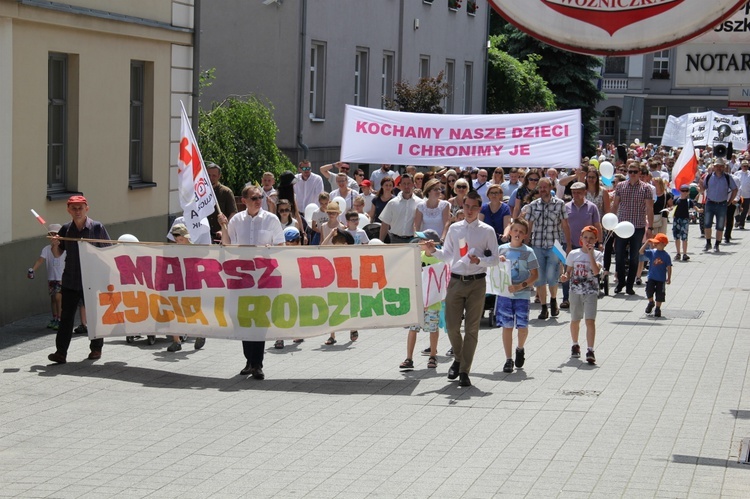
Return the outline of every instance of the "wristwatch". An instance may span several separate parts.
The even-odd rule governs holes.
[[[653,227],[647,227],[648,230],[652,230],[653,232]]]
[[[524,280],[521,284],[522,288],[526,288],[528,285],[529,284],[525,281]]]

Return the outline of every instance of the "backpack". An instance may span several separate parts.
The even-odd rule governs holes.
[[[729,176],[725,173],[723,175],[727,184],[727,192],[731,191]],[[708,184],[709,180],[713,175],[713,173],[709,173],[706,177],[704,182],[705,184],[706,192],[708,189]]]

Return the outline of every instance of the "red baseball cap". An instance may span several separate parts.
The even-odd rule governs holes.
[[[371,181],[367,180],[363,180],[361,183],[362,186],[370,186],[372,185]]]
[[[74,195],[69,198],[67,202],[67,205],[80,203],[85,204],[87,205],[87,201],[85,197],[81,195]]]

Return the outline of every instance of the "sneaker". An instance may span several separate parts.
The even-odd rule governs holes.
[[[676,256],[675,258],[678,262],[681,258],[681,253],[677,252],[679,253],[676,253]]]
[[[206,340],[206,339],[202,337],[197,337],[194,344],[194,349],[197,350],[201,349],[205,344]]]
[[[683,254],[682,257],[682,261],[686,261],[690,260],[690,258],[687,254]]]
[[[588,349],[586,355],[586,360],[589,364],[594,365],[596,362],[594,351],[590,349]]]
[[[283,349],[284,347],[284,340],[277,340],[274,345],[274,348],[277,349]]]
[[[430,356],[431,352],[431,351],[430,347],[427,347],[427,348],[421,351],[421,355],[424,356]]]
[[[453,357],[454,355],[454,353],[453,348],[451,348],[446,352],[446,356]]]
[[[54,331],[58,331],[60,327],[60,322],[57,318],[55,321],[54,319],[54,325],[53,323],[52,328]]]
[[[180,342],[173,342],[167,349],[168,352],[176,352],[181,350],[182,348]]]
[[[661,311],[660,307],[656,307],[654,311],[654,317],[662,317]]]
[[[503,372],[508,373],[512,373],[514,368],[514,363],[512,359],[507,359],[505,365],[504,363]]]
[[[83,324],[80,325],[74,329],[73,333],[75,334],[79,334],[86,335],[88,334],[87,326]]]
[[[645,310],[646,314],[650,314],[654,308],[655,307],[655,303],[653,301],[649,301],[649,302]]]
[[[538,317],[539,320],[544,320],[549,318],[549,313],[546,305],[543,305],[542,308],[541,312]]]
[[[580,345],[576,344],[573,344],[571,348],[571,358],[580,358],[581,352]]]
[[[551,298],[550,301],[550,315],[553,317],[557,317],[559,314],[559,310],[556,298]]]
[[[568,309],[570,308],[570,304],[568,300],[564,300],[560,303],[559,308],[562,309]]]
[[[525,360],[525,349],[521,348],[516,348],[515,353],[515,363],[516,367],[520,368],[524,366]]]
[[[54,329],[55,328],[56,318],[55,320],[54,318],[50,320],[46,327],[50,329]]]

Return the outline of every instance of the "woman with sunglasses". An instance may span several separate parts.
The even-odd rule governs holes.
[[[493,172],[490,180],[490,184],[499,185],[501,185],[505,180],[504,175],[504,171],[502,167],[497,167]]]
[[[455,196],[455,183],[458,178],[458,174],[454,171],[448,171],[445,176],[446,181],[445,190],[445,200],[449,199]]]
[[[513,207],[513,211],[512,218],[515,219],[519,217],[521,213],[521,209],[529,202],[525,200],[532,189],[536,189],[540,178],[538,173],[529,172],[528,174],[524,176],[523,183],[515,192],[511,197],[511,204]]]
[[[610,196],[608,191],[601,186],[599,171],[593,168],[586,173],[586,199],[596,205],[601,219],[602,216],[610,211]]]
[[[277,206],[276,214],[279,219],[281,223],[283,228],[291,226],[299,229],[297,220],[294,219],[291,214],[291,205],[289,200],[285,199],[279,199],[276,208]]]
[[[463,178],[458,178],[454,186],[456,195],[448,200],[451,207],[450,215],[451,219],[455,221],[456,213],[463,208],[464,200],[469,191],[470,182]]]

